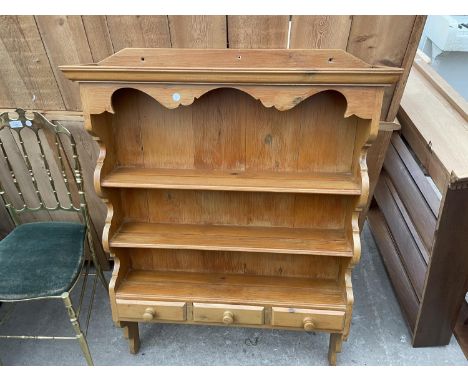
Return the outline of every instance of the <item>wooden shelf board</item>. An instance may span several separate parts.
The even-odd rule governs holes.
[[[96,64],[76,65],[63,65],[58,68],[70,79],[80,81],[166,81],[171,82],[222,83],[229,81],[228,83],[309,83],[378,84],[383,86],[397,82],[404,69],[370,65],[346,52],[338,49],[202,49],[126,48],[103,60]]]
[[[195,302],[253,304],[264,306],[279,306],[313,308],[325,308],[346,311],[344,288],[338,286],[335,280],[283,277],[225,274],[131,270],[116,291],[116,298],[127,300],[153,300]]]
[[[110,241],[111,247],[137,248],[156,248],[229,251],[300,254],[348,257],[352,257],[352,250],[351,243],[346,239],[344,230],[293,228],[245,226],[211,225],[176,224],[144,223],[128,222],[122,225]]]
[[[351,69],[369,69],[382,70],[382,68],[375,67],[340,49],[229,49],[208,49],[140,48],[126,48],[99,62],[96,66],[129,66],[134,67],[173,68],[224,70],[259,70],[278,71],[293,70],[291,71],[316,69],[329,70],[344,70],[343,67]],[[328,60],[333,57],[333,64]],[[141,57],[146,58],[142,62]]]
[[[221,171],[209,171],[185,169],[150,169],[122,167],[116,169],[104,178],[101,183],[104,187],[128,188],[173,189],[215,190],[230,191],[273,192],[312,193],[348,195],[361,195],[361,187],[351,174],[331,173],[285,173],[276,172],[260,173],[236,171],[227,172]]]

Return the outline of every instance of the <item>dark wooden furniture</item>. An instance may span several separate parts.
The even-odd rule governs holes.
[[[376,202],[368,216],[371,228],[413,335],[413,346],[435,346],[448,344],[468,287],[468,123],[466,102],[460,100],[447,85],[422,59],[418,57],[409,78],[398,117],[402,127],[401,134],[394,134],[385,159],[384,168],[374,194]]]

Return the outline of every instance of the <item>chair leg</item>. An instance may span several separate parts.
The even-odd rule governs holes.
[[[108,294],[108,283],[101,269],[100,265],[96,265],[96,262],[93,261],[95,265],[96,271],[97,274],[102,284],[107,292]]]
[[[333,366],[335,366],[336,365],[337,353],[341,352],[342,343],[343,339],[342,335],[339,333],[331,333],[330,335],[330,339],[328,356],[329,364]]]
[[[108,284],[107,280],[106,280],[100,265],[97,259],[94,249],[94,243],[92,239],[92,234],[91,234],[88,229],[87,235],[88,245],[91,257],[92,260],[96,271],[96,274],[99,278],[102,284],[107,292],[108,294]]]
[[[68,292],[64,292],[61,297],[62,297],[65,306],[70,319],[70,321],[76,334],[76,338],[79,342],[81,349],[89,367],[94,365],[86,338],[82,331],[77,317],[74,309]]]
[[[121,322],[121,326],[123,330],[123,334],[126,339],[128,339],[129,350],[131,354],[137,354],[139,350],[140,346],[139,330],[137,322]]]

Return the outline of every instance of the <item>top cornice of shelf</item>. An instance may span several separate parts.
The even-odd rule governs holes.
[[[397,81],[404,69],[371,65],[342,50],[336,49],[206,49],[126,48],[103,60],[96,64],[60,66],[66,77],[72,80],[82,82],[118,82],[122,81],[151,82],[224,83],[319,84],[389,85]]]

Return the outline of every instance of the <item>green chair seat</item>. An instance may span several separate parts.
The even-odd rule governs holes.
[[[49,296],[60,296],[63,292],[68,291],[79,275],[84,254],[84,241],[86,229],[85,225],[68,222],[38,222],[19,225],[4,239],[0,243],[0,301],[31,299]]]

